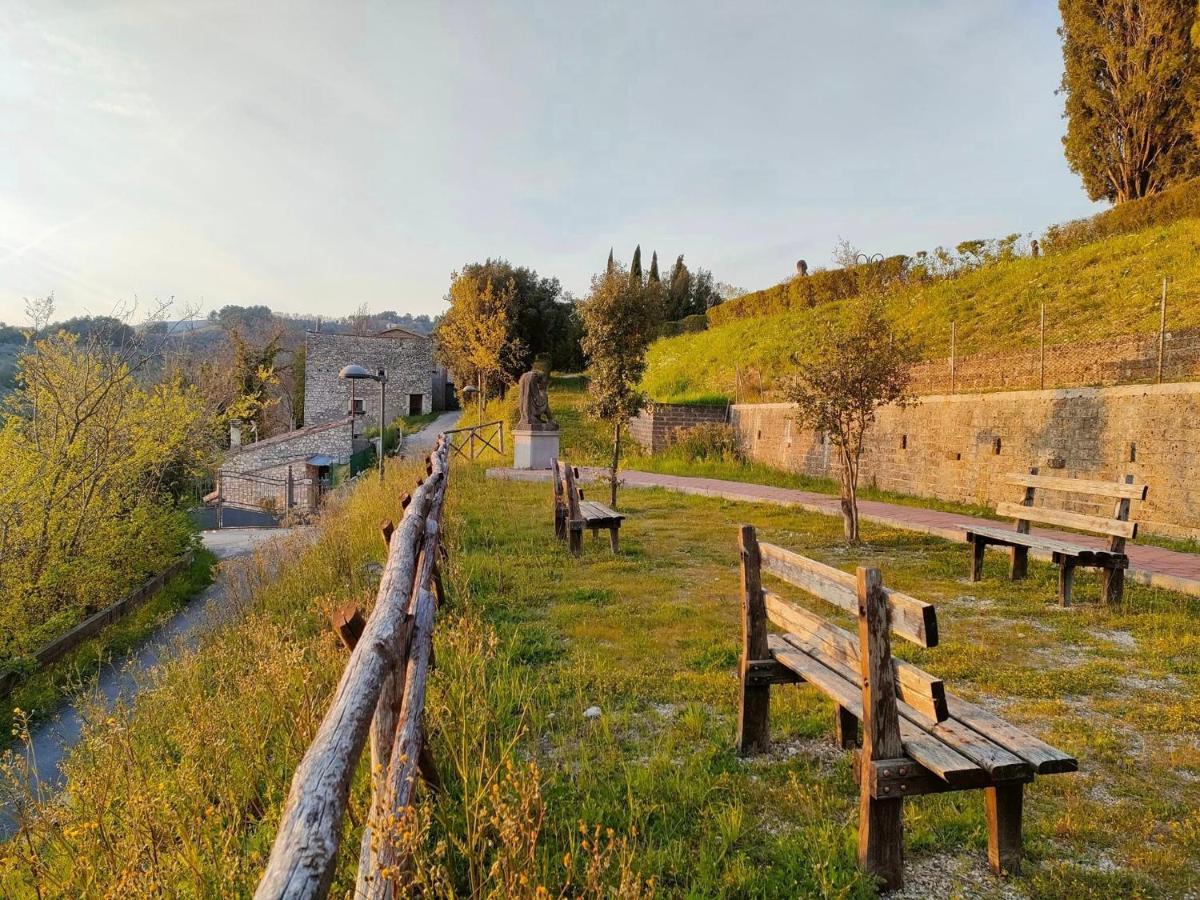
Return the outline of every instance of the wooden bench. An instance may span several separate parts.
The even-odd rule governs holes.
[[[1077,760],[946,690],[941,680],[891,654],[891,633],[927,648],[938,644],[935,609],[929,604],[885,587],[878,569],[860,567],[855,576],[770,544],[758,542],[753,526],[742,526],[740,533],[743,622],[738,750],[744,755],[767,750],[771,684],[808,682],[835,702],[835,742],[845,750],[856,747],[858,723],[862,724],[862,748],[855,755],[855,775],[860,787],[858,863],[892,889],[902,885],[902,799],[920,794],[975,789],[984,791],[989,863],[994,872],[1018,872],[1022,855],[1021,828],[1023,789],[1036,775],[1076,771]],[[762,587],[762,571],[849,613],[858,619],[857,636]],[[782,634],[767,634],[768,619],[786,631]]]
[[[1130,501],[1146,499],[1147,485],[1134,485],[1132,474],[1114,482],[1039,475],[1036,466],[1027,474],[1013,474],[1006,477],[1007,482],[1025,488],[1020,503],[999,503],[996,513],[1015,518],[1015,530],[986,526],[963,526],[967,541],[972,544],[971,581],[980,581],[985,550],[989,544],[1012,547],[1010,574],[1013,581],[1027,576],[1029,549],[1045,552],[1059,568],[1059,601],[1062,606],[1070,606],[1074,572],[1078,566],[1101,569],[1101,595],[1108,603],[1120,602],[1129,558],[1124,551],[1126,540],[1136,538],[1138,524],[1130,520]],[[1111,518],[1034,506],[1035,495],[1038,490],[1115,499],[1115,508]],[[1070,528],[1109,537],[1108,548],[1087,547],[1064,541],[1030,534],[1030,522]]]
[[[586,500],[583,493],[578,487],[578,470],[559,459],[553,459],[553,475],[555,515],[555,535],[560,539],[567,539],[571,553],[577,556],[582,552],[582,532],[587,527],[595,537],[601,528],[609,531],[611,549],[613,553],[619,552],[619,532],[624,516],[599,503]]]

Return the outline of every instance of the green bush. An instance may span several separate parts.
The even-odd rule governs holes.
[[[702,423],[674,432],[669,444],[668,453],[691,462],[712,461],[741,462],[744,457],[733,426],[725,423]]]
[[[1134,233],[1148,228],[1170,224],[1182,219],[1200,217],[1200,177],[1180,184],[1158,194],[1124,203],[1091,217],[1050,226],[1043,237],[1042,246],[1048,252],[1061,252],[1109,237]]]

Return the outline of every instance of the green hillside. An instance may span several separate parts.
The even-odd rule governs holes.
[[[1200,218],[1193,217],[1082,243],[1063,240],[1041,258],[1023,257],[993,263],[950,279],[895,287],[886,294],[886,304],[893,318],[913,335],[925,360],[949,356],[951,322],[955,323],[956,354],[996,353],[1037,346],[1040,304],[1046,303],[1047,345],[1099,340],[1114,336],[1157,331],[1162,278],[1169,278],[1168,328],[1200,327]],[[737,368],[766,387],[795,368],[792,361],[820,332],[823,321],[843,315],[850,300],[839,300],[815,306],[715,324],[707,331],[660,339],[650,346],[644,388],[652,399],[665,402],[689,402],[732,397]],[[1109,221],[1115,210],[1087,221],[1093,235],[1104,229],[1091,223]],[[1067,226],[1080,231],[1083,222]]]

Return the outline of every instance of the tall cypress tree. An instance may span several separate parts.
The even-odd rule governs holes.
[[[642,272],[640,244],[636,246],[633,256],[630,269],[630,282],[639,285],[642,283]]]
[[[660,278],[657,259],[657,252],[653,250],[651,264],[648,277],[649,281],[656,284],[660,283]]]
[[[1191,133],[1196,119],[1197,94],[1200,89],[1200,57],[1189,36],[1198,14],[1195,0],[1059,0],[1064,68],[1061,89],[1066,98],[1067,133],[1062,140],[1070,168],[1079,175],[1090,198],[1120,202],[1152,194],[1196,172],[1198,152]]]
[[[613,272],[615,263],[614,262],[614,256],[613,249],[614,248],[610,247],[610,252],[608,258],[606,270],[607,275]]]
[[[666,304],[667,308],[667,316],[669,320],[678,320],[691,313],[689,307],[691,291],[690,274],[684,262],[684,256],[680,253],[674,266],[668,287]]]

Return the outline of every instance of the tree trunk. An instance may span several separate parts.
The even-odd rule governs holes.
[[[477,370],[477,425],[483,422],[483,375],[482,370]]]
[[[857,504],[857,473],[852,464],[848,452],[843,452],[841,477],[840,481],[841,493],[840,504],[843,517],[844,535],[848,544],[855,545],[859,543],[859,518]]]
[[[613,454],[610,472],[610,504],[614,510],[617,508],[617,476],[620,454],[621,420],[617,418],[614,424],[614,435]]]

